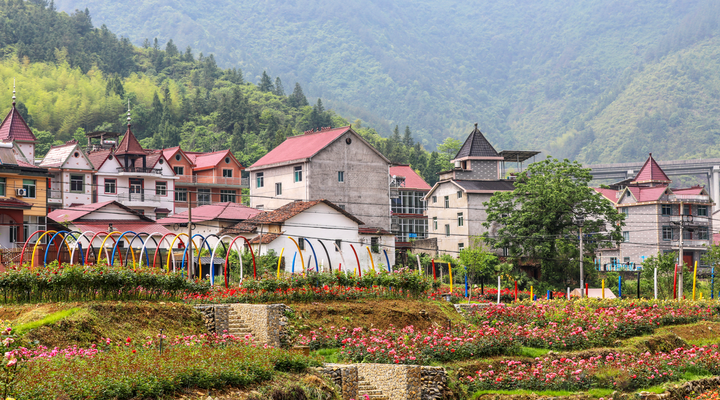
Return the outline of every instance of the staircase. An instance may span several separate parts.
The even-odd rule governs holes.
[[[253,333],[251,329],[237,313],[232,313],[231,311],[228,321],[228,334],[232,335],[236,337],[240,337],[253,336]]]
[[[364,377],[360,376],[358,378],[358,394],[357,398],[361,400],[365,400],[366,398],[372,400],[389,400],[389,398],[383,394],[381,390],[378,389],[367,381]]]

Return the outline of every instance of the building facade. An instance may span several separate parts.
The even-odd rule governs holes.
[[[625,226],[623,230],[623,240],[618,247],[598,250],[597,256],[602,266],[608,266],[631,263],[642,264],[644,257],[671,252],[679,253],[682,244],[682,259],[686,265],[693,266],[697,260],[699,267],[706,267],[701,257],[712,243],[713,226],[711,213],[714,203],[705,188],[701,186],[685,188],[670,188],[672,182],[650,154],[645,163],[634,179],[615,185],[610,188],[594,188],[597,192],[613,203],[619,212],[625,214]]]
[[[52,146],[39,165],[43,168],[47,168],[50,174],[48,202],[49,210],[67,208],[77,205],[91,204],[92,200],[94,167],[79,144],[73,140],[59,146]]]
[[[318,199],[327,199],[362,220],[369,226],[390,230],[390,220],[389,173],[390,161],[349,127],[326,129],[316,132],[308,132],[303,135],[290,137],[247,169],[250,174],[250,204],[253,208],[273,210],[296,200],[307,201]]]
[[[425,196],[431,188],[409,165],[390,166],[391,184],[391,199],[392,231],[395,235],[396,248],[409,248],[411,241],[427,238],[428,226],[428,220],[425,214],[426,208]]]

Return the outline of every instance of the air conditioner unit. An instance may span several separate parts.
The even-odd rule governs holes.
[[[27,194],[27,190],[23,188],[18,188],[20,189],[16,189],[16,192],[17,196],[26,196]]]

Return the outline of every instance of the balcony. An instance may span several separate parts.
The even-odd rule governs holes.
[[[678,215],[674,215],[669,217],[670,221],[679,224],[683,219],[685,226],[705,226],[709,225],[711,221],[709,217],[702,216],[688,216],[684,215],[682,216]],[[689,219],[688,217],[693,217]]]
[[[201,186],[204,185],[231,186],[245,188],[249,188],[249,178],[236,178],[213,176],[181,175],[177,175],[178,179],[175,184],[189,184]]]
[[[48,203],[55,204],[62,204],[63,192],[60,190],[56,190],[50,189],[49,192],[48,199]]]
[[[120,167],[122,168],[117,168],[117,172],[121,174],[125,173],[140,174],[149,174],[162,175],[162,169],[147,168],[137,167],[132,167],[124,168]]]
[[[711,242],[709,239],[704,240],[698,239],[683,239],[683,248],[698,248],[710,246]],[[672,247],[679,248],[679,242],[675,238],[672,242]]]
[[[675,202],[682,202],[705,203],[710,203],[711,201],[708,195],[701,195],[679,194],[673,194],[668,196],[668,200]]]
[[[161,197],[153,194],[135,193],[122,193],[117,195],[117,200],[126,206],[134,206],[155,207],[159,206],[161,202]]]

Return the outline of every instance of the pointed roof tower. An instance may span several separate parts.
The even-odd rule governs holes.
[[[123,139],[115,152],[115,155],[146,155],[147,153],[142,147],[134,135],[131,130],[131,115],[128,104],[127,121],[127,130]]]
[[[451,162],[467,159],[492,160],[503,160],[503,157],[499,155],[499,154],[479,130],[476,122],[474,129],[470,134],[463,145],[460,149],[455,157]]]
[[[36,138],[21,115],[16,108],[15,83],[13,86],[12,107],[9,114],[5,118],[0,126],[0,141],[7,142],[5,141],[37,142]]]
[[[652,156],[652,153],[649,153],[649,156],[645,163],[633,180],[630,184],[634,185],[641,184],[649,184],[653,185],[658,184],[669,184],[672,182]]]

